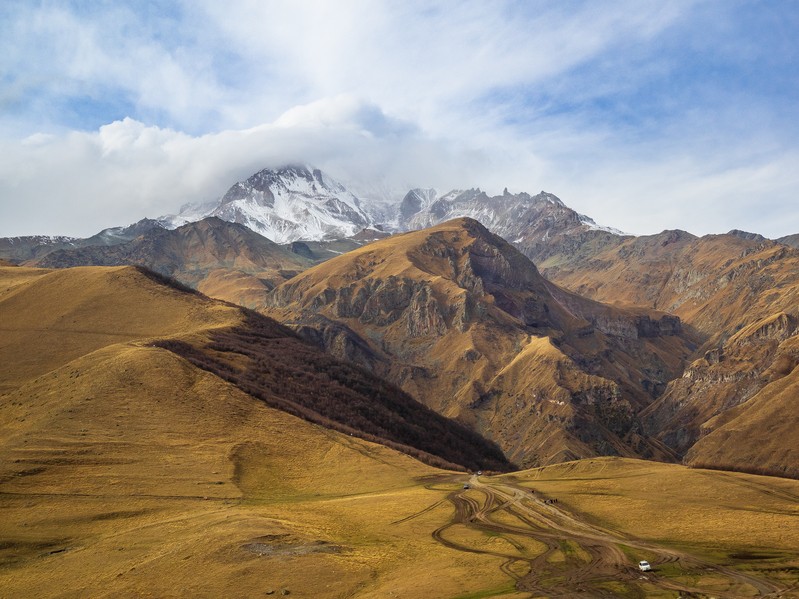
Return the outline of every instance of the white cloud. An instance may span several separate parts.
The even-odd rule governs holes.
[[[103,126],[96,132],[73,132],[63,135],[35,135],[20,141],[3,141],[0,150],[8,159],[0,163],[0,193],[5,218],[0,223],[0,236],[43,233],[87,236],[105,227],[127,224],[146,216],[153,217],[173,212],[186,202],[201,202],[219,198],[230,185],[264,167],[294,162],[308,162],[329,170],[335,176],[363,181],[378,180],[395,189],[416,179],[441,183],[463,176],[471,158],[465,153],[457,156],[447,144],[419,136],[414,127],[384,115],[377,107],[339,97],[290,110],[274,124],[197,136],[151,126],[129,118]]]
[[[760,33],[725,3],[626,0],[622,2],[386,2],[359,0],[326,1],[178,0],[173,3],[104,3],[94,6],[64,1],[33,6],[21,2],[0,7],[0,105],[0,235],[35,233],[92,234],[99,229],[173,211],[186,202],[219,197],[231,183],[265,166],[301,161],[313,163],[343,179],[357,180],[361,189],[397,189],[417,185],[445,188],[481,186],[492,192],[549,190],[604,224],[640,233],[678,227],[701,233],[738,227],[775,235],[799,232],[799,216],[795,212],[797,107],[784,87],[768,98],[749,79],[762,43],[768,56],[768,31]],[[727,80],[718,75],[749,59],[748,69]]]
[[[666,228],[686,228],[696,233],[721,232],[737,227],[778,236],[799,230],[796,214],[784,212],[799,181],[794,169],[798,155],[778,156],[770,154],[748,164],[702,159],[703,147],[685,147],[682,155],[655,161],[630,156],[628,148],[613,147],[613,140],[574,130],[553,138],[549,132],[533,138],[513,139],[500,132],[493,140],[485,136],[475,145],[427,136],[415,127],[351,97],[339,96],[288,110],[272,124],[197,136],[143,124],[129,118],[100,127],[99,131],[58,135],[36,135],[18,142],[3,141],[0,150],[7,159],[0,163],[0,187],[4,216],[0,228],[0,236],[42,233],[87,236],[105,228],[177,211],[183,203],[218,199],[231,184],[264,167],[306,161],[329,171],[334,177],[355,182],[360,190],[389,189],[399,193],[412,186],[435,186],[442,190],[478,186],[498,194],[503,187],[533,193],[543,188],[559,195],[569,205],[602,223],[636,233],[654,233]],[[760,207],[753,217],[751,205]]]

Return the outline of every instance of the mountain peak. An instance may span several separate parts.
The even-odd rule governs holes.
[[[540,201],[544,201],[562,207],[566,207],[562,200],[555,195],[543,190],[533,198]]]
[[[737,237],[741,239],[752,241],[764,241],[767,239],[765,237],[759,234],[736,229],[732,229],[726,234]]]
[[[679,370],[679,364],[666,363],[646,346],[664,330],[679,330],[678,319],[666,322],[643,311],[637,314],[589,301],[551,285],[519,250],[472,217],[461,216],[425,229],[408,232],[365,245],[304,271],[272,290],[265,309],[297,323],[307,336],[347,359],[388,377],[438,411],[474,423],[478,431],[492,432],[509,455],[525,464],[562,459],[562,450],[585,456],[609,446],[632,453],[621,439],[631,429],[634,406],[652,400],[632,365],[638,354],[670,373]],[[556,434],[561,441],[552,443],[553,429],[545,431],[516,424],[522,396],[543,424],[551,408],[554,422],[567,423]],[[594,438],[573,438],[574,420],[601,423]],[[664,342],[682,348],[681,339]],[[599,416],[598,405],[606,406],[608,411]]]
[[[305,164],[289,164],[275,168],[264,168],[243,181],[235,182],[216,204],[205,208],[191,207],[175,217],[167,217],[161,221],[173,227],[212,216],[218,217],[225,221],[239,223],[277,243],[288,243],[299,240],[319,240],[349,237],[371,224],[371,220],[362,209],[359,198],[321,170]]]

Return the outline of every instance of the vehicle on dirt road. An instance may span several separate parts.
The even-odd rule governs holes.
[[[638,565],[639,570],[643,572],[651,571],[651,567],[648,561],[640,561]]]

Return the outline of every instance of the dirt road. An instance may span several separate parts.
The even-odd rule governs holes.
[[[527,489],[474,476],[469,481],[469,488],[449,493],[448,500],[456,508],[451,521],[433,532],[433,537],[445,546],[462,551],[492,555],[504,559],[499,569],[514,580],[517,591],[530,592],[530,597],[567,597],[578,596],[643,598],[656,593],[662,596],[734,598],[747,597],[796,597],[799,590],[777,581],[752,575],[714,564],[683,552],[663,547],[588,523],[580,515],[569,511],[556,502],[537,496]],[[639,572],[636,562],[647,556],[653,567],[653,572]],[[475,542],[474,532],[503,541],[493,543]]]

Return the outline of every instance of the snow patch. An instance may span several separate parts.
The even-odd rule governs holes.
[[[616,235],[623,236],[627,234],[615,228],[605,226],[597,225],[595,221],[591,218],[585,215],[579,214],[578,216],[580,220],[581,224],[585,225],[591,230],[595,230],[607,232]]]

